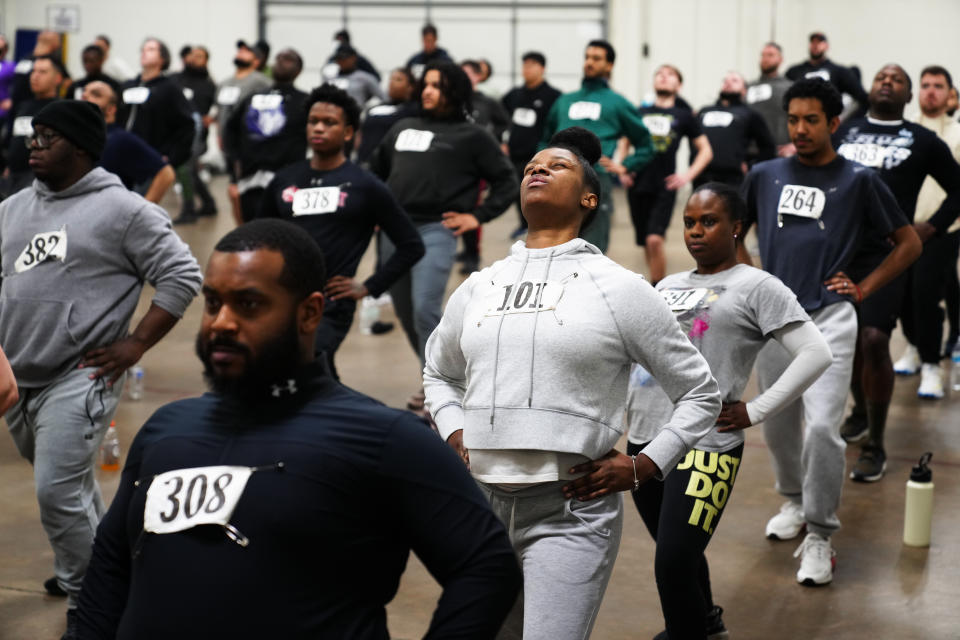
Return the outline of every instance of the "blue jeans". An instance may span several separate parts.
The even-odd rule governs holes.
[[[445,291],[456,255],[456,237],[438,221],[417,225],[425,250],[425,255],[403,276],[391,287],[390,291],[395,311],[411,345],[423,364],[425,360],[425,347],[427,340],[441,319]],[[380,248],[381,263],[386,262],[396,249],[383,233]]]

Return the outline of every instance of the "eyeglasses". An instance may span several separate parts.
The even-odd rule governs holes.
[[[24,139],[25,146],[29,149],[45,150],[51,148],[55,140],[64,137],[58,133],[50,133],[48,134],[36,132]]]

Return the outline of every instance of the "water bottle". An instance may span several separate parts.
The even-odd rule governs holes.
[[[960,341],[954,347],[951,356],[950,387],[953,392],[960,392]]]
[[[115,425],[115,421],[111,421],[110,425],[102,441],[100,451],[101,469],[105,471],[115,471],[119,470],[120,454],[120,443]]]
[[[379,319],[379,309],[375,300],[371,296],[367,296],[362,299],[361,303],[360,318],[359,323],[361,333],[365,335],[372,335],[372,325]]]
[[[136,366],[131,369],[131,377],[129,382],[128,393],[131,400],[139,400],[143,397],[144,369],[140,366]]]
[[[933,453],[927,452],[922,455],[917,466],[913,467],[909,479],[906,484],[906,493],[903,540],[905,545],[916,547],[929,547],[931,539],[931,533],[934,485],[932,481],[932,472],[928,466]]]

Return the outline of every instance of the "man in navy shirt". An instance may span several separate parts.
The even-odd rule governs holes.
[[[385,605],[394,597],[411,549],[444,588],[425,638],[488,639],[494,637],[519,592],[520,570],[506,532],[456,455],[416,416],[390,408],[334,382],[315,361],[314,336],[323,315],[325,278],[322,252],[305,231],[284,220],[257,220],[231,231],[217,244],[205,271],[203,313],[196,349],[213,392],[164,406],[147,421],[133,442],[114,501],[98,530],[77,613],[79,638],[300,638],[372,640],[389,637]]]
[[[768,538],[793,539],[806,527],[808,533],[798,552],[802,558],[797,581],[808,586],[831,582],[835,557],[829,537],[841,526],[837,514],[843,482],[845,444],[839,433],[851,373],[857,334],[855,306],[905,270],[920,253],[920,240],[877,173],[835,153],[829,138],[839,125],[842,102],[839,93],[827,82],[818,78],[797,81],[785,94],[789,133],[798,155],[760,163],[748,174],[744,187],[750,222],[756,222],[763,268],[780,278],[792,291],[826,338],[833,354],[833,364],[797,401],[764,422],[766,439],[774,464],[778,491],[789,499],[765,527]],[[867,226],[891,239],[895,247],[883,261],[857,282],[844,272],[857,250]],[[779,345],[773,342],[765,347],[756,361],[761,391],[768,389],[788,367],[791,356]]]
[[[266,189],[257,217],[286,218],[306,230],[320,246],[325,256],[327,273],[333,274],[323,292],[328,296],[317,338],[317,352],[324,351],[331,373],[337,378],[334,355],[351,327],[357,301],[367,296],[378,297],[406,273],[424,255],[424,247],[419,234],[388,188],[376,177],[346,159],[344,146],[352,140],[359,123],[360,110],[356,102],[344,91],[326,83],[312,92],[306,102],[307,120],[306,139],[313,153],[311,159],[292,164],[278,172]],[[377,226],[381,229],[398,250],[388,259],[381,263],[375,273],[364,281],[355,280],[357,267]]]

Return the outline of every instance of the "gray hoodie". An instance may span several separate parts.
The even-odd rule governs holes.
[[[10,361],[19,387],[44,387],[75,365],[87,350],[110,344],[126,335],[145,280],[157,290],[152,303],[180,318],[198,291],[203,276],[187,245],[174,233],[167,212],[126,189],[116,176],[97,167],[69,188],[55,193],[38,180],[0,204],[0,258],[2,262],[2,286],[0,290],[0,343]]]
[[[514,244],[508,257],[471,276],[451,296],[442,319],[427,343],[424,379],[426,403],[444,439],[462,427],[466,448],[553,451],[579,454],[595,460],[613,449],[624,430],[624,411],[631,363],[638,362],[654,375],[676,405],[670,420],[644,451],[666,475],[693,444],[714,426],[721,404],[718,387],[703,357],[683,334],[662,298],[642,277],[618,265],[581,238],[546,249],[527,249],[522,242]]]

